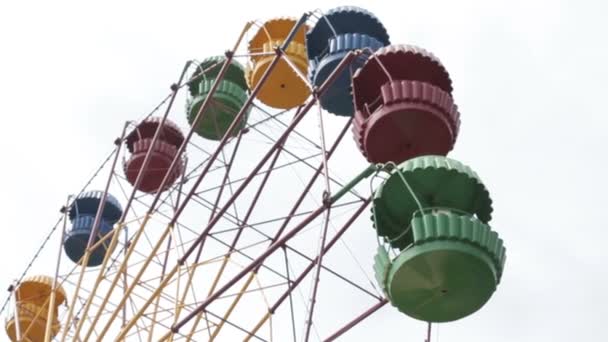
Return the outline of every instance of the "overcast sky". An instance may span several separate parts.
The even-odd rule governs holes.
[[[417,44],[438,56],[450,72],[462,118],[461,133],[451,157],[461,160],[478,172],[493,196],[495,210],[492,226],[505,240],[508,258],[502,282],[487,306],[473,316],[439,327],[439,341],[604,341],[608,335],[603,325],[608,313],[605,210],[608,122],[603,103],[608,75],[607,5],[601,1],[430,1],[354,1],[348,4],[364,7],[376,14],[386,26],[393,42]],[[108,1],[93,3],[58,1],[7,1],[0,4],[0,114],[2,119],[0,145],[2,159],[0,201],[4,235],[0,242],[0,289],[17,278],[53,224],[66,195],[79,189],[109,150],[124,121],[140,117],[166,95],[186,60],[216,55],[231,47],[244,23],[249,19],[288,15],[298,16],[304,11],[317,8],[328,9],[345,3],[325,0],[248,2],[222,1]],[[424,325],[402,316],[389,305],[344,338],[348,341],[364,341],[375,335],[379,340],[423,341]]]

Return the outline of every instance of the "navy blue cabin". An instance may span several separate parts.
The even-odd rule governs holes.
[[[92,232],[96,214],[103,195],[102,191],[89,191],[81,194],[76,198],[69,211],[69,217],[72,224],[70,230],[66,232],[63,244],[67,256],[75,263],[79,263],[85,252],[88,241]],[[112,233],[114,223],[118,221],[122,214],[122,207],[116,198],[109,194],[106,198],[105,206],[101,216],[100,223],[95,237],[93,243],[97,242],[106,235]],[[111,237],[108,237],[102,244],[93,250],[87,264],[90,267],[97,266],[101,264],[105,255],[110,242]]]
[[[326,110],[337,115],[352,116],[354,112],[353,100],[351,93],[351,77],[357,69],[361,67],[367,58],[373,51],[390,44],[388,33],[382,24],[372,13],[358,7],[346,6],[332,9],[319,19],[315,25],[307,34],[307,47],[309,62],[309,79],[316,86],[320,86],[328,77],[349,51],[360,49],[368,51],[353,61],[350,66],[340,73],[336,80],[320,99],[321,106]]]

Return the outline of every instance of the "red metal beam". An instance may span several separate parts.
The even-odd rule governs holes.
[[[382,307],[387,303],[387,299],[383,299],[383,300],[379,302],[347,324],[329,337],[323,341],[328,342],[333,341],[365,319]]]
[[[172,332],[177,333],[181,327],[188,323],[188,321],[204,310],[205,310],[208,305],[219,297],[242,278],[259,265],[269,256],[300,231],[307,225],[326,210],[327,206],[323,205],[312,213],[298,225],[289,232],[282,238],[273,243],[269,248],[242,270],[217,291],[212,294],[184,318],[172,327]]]
[[[314,267],[318,263],[319,259],[327,253],[341,237],[346,231],[354,222],[363,211],[369,204],[371,200],[371,198],[365,200],[359,208],[343,226],[338,231],[334,236],[327,244],[320,253],[289,286],[288,288],[277,300],[269,309],[269,313],[273,314],[285,300],[302,281]]]
[[[289,134],[297,125],[308,111],[312,108],[316,102],[314,98],[306,104],[294,118],[287,128],[271,148],[265,155],[235,192],[231,198],[227,201],[223,207],[209,223],[205,229],[179,261],[179,265],[184,265],[187,258],[193,253],[196,248],[206,237],[209,232],[222,216],[234,202],[255,176],[262,167],[268,160],[274,152],[283,142]],[[350,51],[332,73],[321,86],[318,91],[320,95],[327,89],[343,69],[350,64],[351,60],[357,55]],[[187,196],[187,200],[191,198],[206,171],[203,171],[203,172]],[[272,62],[278,62],[281,52],[278,48],[277,55]],[[171,222],[174,223],[180,212],[178,211]],[[238,122],[236,118],[232,123],[231,128]],[[206,170],[211,166],[211,161],[206,166]],[[222,140],[223,142],[229,133],[228,131]],[[262,79],[269,74],[267,70]],[[275,64],[271,63],[268,70]],[[242,108],[239,114],[243,114]],[[260,90],[257,86],[255,90]],[[219,149],[216,153],[218,155]],[[183,209],[183,205],[180,209]],[[261,81],[258,86],[262,83]]]
[[[116,166],[120,153],[122,142],[126,134],[126,130],[128,125],[129,124],[125,123],[120,138],[115,141],[116,146],[116,150],[111,166],[110,172],[108,177],[104,188],[102,197],[98,206],[93,225],[87,244],[87,251],[92,246],[93,242],[97,236],[99,227],[101,220],[102,214],[104,210],[108,193],[109,188],[115,171]],[[87,266],[83,263],[82,270]]]
[[[172,85],[171,89],[172,91],[169,102],[156,130],[150,146],[154,146],[160,137],[163,127],[169,114],[176,97],[181,84],[191,63],[190,61],[185,63],[177,84]],[[151,160],[151,156],[154,149],[151,147],[146,153],[144,160],[136,179],[133,185],[133,189],[126,204],[121,218],[119,219],[118,224],[123,223],[127,216],[138,188],[142,181]],[[171,175],[184,149],[180,147],[169,169],[160,185],[159,189],[163,189],[168,179]],[[155,202],[161,196],[162,191],[159,191],[155,197]],[[185,140],[182,146],[188,143]]]

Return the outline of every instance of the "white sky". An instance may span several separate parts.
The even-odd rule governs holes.
[[[604,210],[606,143],[608,123],[603,106],[608,75],[605,13],[608,8],[602,1],[458,1],[350,2],[374,12],[387,27],[393,43],[412,43],[430,50],[440,58],[453,78],[455,99],[461,110],[462,128],[456,147],[450,156],[468,164],[480,174],[494,199],[493,227],[506,242],[508,258],[502,282],[490,302],[476,315],[439,327],[439,341],[608,341],[608,334],[602,326],[608,311]],[[7,287],[20,273],[55,220],[66,195],[79,189],[108,151],[124,120],[135,119],[152,109],[165,94],[187,59],[216,55],[231,47],[244,23],[249,19],[288,15],[299,16],[303,11],[317,8],[328,9],[344,3],[311,0],[303,2],[281,1],[254,2],[206,1],[104,1],[95,5],[81,1],[17,1],[0,3],[0,112],[3,120],[0,146],[2,159],[0,209],[4,222],[4,238],[0,239],[0,287]],[[393,340],[424,341],[424,324],[413,321],[387,306],[343,338],[348,341]]]

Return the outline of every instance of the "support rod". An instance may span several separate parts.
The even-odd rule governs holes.
[[[202,181],[212,164],[217,158],[222,148],[253,102],[253,100],[276,66],[280,60],[284,51],[277,47],[275,56],[263,74],[258,83],[251,92],[250,95],[237,114],[221,140],[217,149],[210,157],[208,162],[201,174],[194,184],[191,192],[186,197],[182,206],[177,210],[176,214],[170,223],[173,224],[178,218],[188,202]],[[299,22],[299,24],[293,27],[285,42],[286,45],[288,45],[299,28],[306,20],[307,16],[303,15]],[[225,63],[223,68],[218,75],[215,82],[219,85],[219,81],[223,76],[227,68],[227,63]],[[237,43],[234,50],[227,54],[227,62],[231,61],[238,46]],[[210,98],[213,93],[211,91],[206,100]],[[242,32],[239,41],[243,38],[244,32]],[[250,23],[247,24],[246,29],[250,27]],[[198,110],[200,115],[202,110]],[[188,255],[193,252],[189,251]],[[202,104],[204,106],[206,102]]]
[[[113,177],[120,153],[121,146],[126,134],[127,125],[129,124],[125,123],[120,137],[116,142],[115,154],[111,165],[110,172],[107,179],[94,221],[92,230],[83,256],[80,260],[81,268],[79,276],[70,305],[66,322],[66,327],[70,324],[73,317],[73,312],[81,285],[84,277],[85,272],[91,253],[91,246],[95,236],[97,235],[97,231],[101,220],[101,216],[104,209],[108,191]],[[67,335],[68,329],[64,329],[61,341],[64,342]],[[78,336],[78,332],[79,328],[78,327],[75,336]],[[99,272],[101,274],[103,271],[103,267]],[[110,255],[107,252],[106,258]],[[90,298],[92,301],[92,293]],[[81,324],[77,325],[81,327]]]
[[[320,174],[323,168],[323,162],[316,170],[308,184],[305,187],[301,194],[285,219],[283,223],[271,241],[272,242],[276,241],[280,236],[284,230],[291,220],[291,219],[300,206],[303,201],[308,194],[314,183]],[[330,149],[327,158],[329,159],[333,154],[339,145],[345,134],[352,123],[352,119],[350,119],[345,126]]]
[[[213,301],[222,295],[226,291],[251,271],[257,268],[262,264],[264,260],[298,233],[307,225],[332,205],[335,201],[339,200],[340,197],[333,196],[320,207],[314,211],[306,218],[303,221],[282,237],[269,246],[269,248],[247,266],[217,291],[205,300],[195,309],[182,320],[172,327],[172,332],[175,333],[184,325],[197,314],[202,311]],[[368,171],[369,167],[354,179],[361,180],[365,178],[361,175],[368,174],[372,174]],[[358,184],[352,181],[348,183],[351,188]],[[339,193],[343,194],[347,193],[350,189],[344,190],[343,188]]]
[[[328,208],[324,205],[316,210],[282,238],[273,243],[269,248],[247,266],[234,277],[218,290],[201,303],[200,305],[179,322],[172,327],[172,332],[176,333],[180,331],[178,330],[199,313],[206,309],[208,305],[219,297],[246,275],[257,267],[269,256],[275,251],[326,210]]]
[[[308,316],[306,323],[305,334],[305,342],[309,342],[310,333],[312,325],[315,305],[318,291],[318,287],[320,280],[320,276],[321,272],[324,253],[323,252],[325,245],[329,223],[330,217],[330,209],[328,208],[326,215],[324,227],[321,234],[321,239],[320,239],[318,256],[315,261],[316,267],[315,274],[313,282],[313,286],[312,293],[310,300]]]
[[[350,52],[343,60],[333,73],[324,83],[319,89],[319,93],[322,94],[325,89],[334,81],[341,69],[350,63],[350,61],[360,52]],[[179,260],[180,261],[170,273],[172,277],[178,268],[183,265],[186,259],[194,250],[199,243],[205,238],[206,234],[201,234],[197,240],[192,245],[185,256]],[[148,301],[125,327],[117,338],[123,338],[131,327],[135,324],[135,320],[142,315],[150,304],[152,301]],[[277,55],[273,60],[273,61],[262,77],[263,79],[269,76],[270,69],[277,63],[282,53],[281,49],[276,49]],[[198,185],[200,184],[201,178],[199,177],[191,192],[184,202],[187,202],[190,198]],[[218,218],[227,210],[227,206],[233,203],[228,203],[216,216],[213,222],[217,222]],[[250,104],[254,93],[252,91],[252,96],[248,99],[248,103],[242,108],[239,114],[243,114],[246,105]],[[158,289],[161,290],[169,281],[171,277],[167,277]],[[307,110],[314,104],[314,101],[310,101],[302,114]],[[230,126],[235,126],[239,119],[238,115]],[[297,123],[301,119],[302,115],[300,115],[293,120]],[[317,215],[323,212],[325,208],[325,206],[318,210]],[[175,221],[181,212],[179,209],[174,219]],[[225,136],[223,140],[225,140],[228,134],[233,127],[231,127]],[[235,199],[238,195],[236,192],[232,198]],[[258,85],[264,84],[262,80]],[[219,154],[219,149],[215,155]],[[259,87],[253,90],[259,90]],[[213,155],[210,159],[213,161]],[[208,227],[212,226],[211,222]],[[180,209],[183,209],[183,204]],[[298,230],[303,228],[301,226]],[[253,266],[257,268],[257,265]]]
[[[271,239],[271,242],[273,242],[280,237],[284,229],[293,216],[293,213],[298,209],[304,198],[308,193],[310,189],[319,175],[326,162],[325,161],[317,168],[315,173],[303,191],[291,210],[289,215],[285,219],[283,224],[276,234],[274,238]],[[346,123],[346,124],[336,139],[329,151],[327,152],[325,160],[329,159],[343,138],[345,134],[350,126],[352,119]],[[254,274],[257,274],[261,266],[260,264],[254,271],[246,283],[249,284],[252,279]],[[209,296],[214,291],[217,280],[216,281],[210,290]],[[200,315],[196,319],[195,323],[198,322]]]
[[[305,24],[308,19],[310,15],[309,11],[308,13],[304,13],[294,25],[292,29],[289,33],[284,41],[282,47],[281,45],[281,50],[285,51],[297,33],[298,30]]]
[[[19,298],[17,290],[17,286],[19,286],[19,283],[16,283],[12,291],[13,298],[14,302],[14,313],[15,327],[16,331],[15,334],[18,342],[22,341],[22,337],[20,319],[20,311]]]
[[[280,57],[281,51],[277,50],[277,54],[263,75],[258,85],[252,90],[250,95],[224,135],[215,151],[210,158],[203,171],[196,181],[191,190],[185,197],[182,203],[176,211],[175,214],[167,226],[166,232],[174,225],[205,176],[212,164],[217,158],[221,150],[228,140],[232,132],[242,119],[264,81],[269,77],[271,72],[277,64]],[[214,82],[193,123],[190,131],[184,142],[178,151],[178,156],[183,150],[187,142],[193,134],[194,130],[203,114],[220,82],[227,71],[233,57],[235,51],[244,35],[243,31],[235,47],[235,50],[227,52],[225,61]],[[131,327],[135,324],[134,320],[140,317],[143,313],[143,309],[147,308],[147,304],[122,330],[120,335],[122,339]],[[169,175],[176,163],[176,159],[174,159],[167,174],[161,183],[161,189],[167,180]],[[153,212],[155,206],[159,198],[160,192],[154,199],[150,206],[149,215]],[[147,261],[142,267],[138,275],[140,278],[148,263]],[[107,331],[112,320],[110,318],[103,331]],[[136,236],[139,236],[143,230],[143,223]],[[176,273],[176,268],[170,272],[171,276]],[[119,306],[123,306],[125,301],[124,297]],[[111,289],[105,297],[109,299]],[[132,285],[127,292],[134,290]],[[134,279],[133,283],[136,284],[139,279]],[[131,247],[135,248],[135,239]],[[163,234],[163,239],[165,238],[167,234]],[[249,22],[244,31],[249,27]],[[171,277],[165,279],[167,282]],[[161,289],[165,286],[161,284]],[[184,264],[180,263],[177,267]]]
[[[151,147],[146,153],[142,166],[139,171],[130,196],[119,220],[117,224],[118,228],[113,236],[108,249],[109,253],[105,256],[96,281],[89,297],[85,305],[82,315],[87,315],[94,295],[98,288],[111,253],[117,244],[121,230],[125,227],[124,223],[137,191],[150,164],[153,148]],[[172,92],[169,102],[152,139],[150,146],[155,146],[162,132],[163,128],[174,102],[181,84],[191,63],[189,60],[184,65],[177,84],[171,87]],[[185,140],[172,162],[159,188],[162,189],[166,186],[167,181],[176,166],[179,159],[187,142]],[[93,331],[93,326],[99,318],[100,314],[105,306],[106,300],[103,303],[92,322],[91,327],[86,335],[85,341]],[[109,298],[120,277],[120,272],[117,273],[111,286],[107,293],[106,298]],[[78,336],[84,324],[85,320],[80,320],[76,327],[75,336]],[[136,237],[132,243],[133,247],[137,243],[143,227],[136,233]],[[131,254],[128,250],[125,254],[124,262],[127,263]],[[162,192],[159,190],[154,200],[158,200]],[[65,342],[65,331],[61,341]],[[144,219],[142,226],[146,224],[148,220]],[[121,141],[125,139],[124,132]],[[124,272],[125,267],[121,266]]]
[[[388,300],[384,299],[380,301],[363,313],[350,322],[326,339],[325,338],[324,342],[328,342],[336,340],[336,339],[356,325],[368,317],[386,304]]]
[[[222,196],[225,186],[229,183],[230,179],[229,178],[231,169],[234,163],[235,158],[241,142],[243,134],[241,130],[238,136],[235,145],[228,163],[226,165],[225,173],[212,210],[210,214],[210,221],[215,215],[215,211],[216,211]]]
[[[231,198],[217,214],[204,231],[180,260],[180,264],[184,264],[185,261],[198,245],[203,241],[210,230],[217,222],[221,216],[225,213],[228,208],[240,194],[267,160],[269,159],[271,155],[279,146],[287,136],[296,126],[316,102],[314,99],[307,103],[301,111],[292,121],[285,131],[273,146],[262,159],[262,160],[244,181]],[[319,89],[319,93],[323,93],[335,79],[339,74],[343,68],[347,66],[356,54],[350,51],[332,73],[321,86]],[[277,49],[277,56],[272,62],[276,62],[280,56],[281,51]],[[333,196],[338,198],[341,196]]]
[[[64,215],[63,219],[62,232],[60,238],[55,273],[51,289],[50,302],[48,308],[48,312],[46,320],[45,333],[44,342],[50,342],[53,337],[52,335],[52,331],[53,321],[58,318],[54,316],[54,309],[56,301],[56,291],[58,284],[59,270],[60,266],[63,247],[63,243],[66,229],[67,227],[68,213],[68,209],[70,197],[67,197]]]
[[[225,186],[229,181],[229,174],[235,158],[243,135],[242,130],[239,134],[229,162],[226,166],[225,173],[214,204],[211,210],[209,220],[211,220],[214,216],[222,196]],[[185,288],[182,295],[178,303],[178,305],[174,314],[174,319],[173,323],[177,322],[178,318],[181,313],[181,309],[185,306],[185,301],[190,289],[195,270],[202,254],[203,245],[201,244],[199,247],[195,260],[193,264],[195,265],[192,269],[188,270],[188,275]]]
[[[234,50],[226,54],[227,57],[222,66],[207,96],[193,121],[192,126],[178,150],[159,187],[161,190],[165,187],[173,171],[177,165],[180,157],[183,153],[189,141],[193,135],[198,123],[202,118],[204,112],[211,102],[212,97],[219,85],[224,75],[227,71],[232,60]],[[127,262],[138,241],[150,217],[154,211],[155,207],[159,200],[162,192],[160,190],[154,198],[149,208],[148,213],[134,237],[125,258]],[[118,273],[107,292],[101,307],[104,308],[108,300],[118,281],[119,275]],[[174,222],[183,208],[188,203],[184,203],[176,213],[172,221],[166,228],[172,227]],[[191,62],[187,62],[181,75],[179,83],[181,84],[186,71]],[[92,326],[99,320],[101,309],[94,318]],[[167,117],[173,101],[171,101],[163,118]],[[128,295],[138,280],[134,280],[133,285],[126,291]],[[175,96],[180,86],[179,84],[173,88]],[[88,332],[85,339],[89,338],[93,330],[91,327]],[[126,298],[122,299],[119,309],[126,302]],[[237,47],[244,34],[242,33],[236,45]],[[123,220],[119,221],[122,223],[127,212],[126,209],[123,214]],[[218,150],[222,148],[223,145],[219,145]],[[249,24],[244,28],[248,30]],[[141,268],[145,269],[147,263]],[[97,283],[94,289],[97,289],[98,285]],[[225,144],[226,139],[223,139],[223,143]],[[156,134],[161,127],[158,127]],[[183,202],[188,202],[188,198]],[[123,264],[120,269],[124,269]],[[112,320],[106,326],[110,325]],[[116,244],[113,239],[112,243]],[[105,263],[102,265],[105,267]]]
[[[233,252],[235,249],[245,227],[248,223],[248,221],[267,182],[281,153],[282,149],[279,147],[276,151],[274,156],[268,169],[269,170],[264,176],[245,215],[235,237],[230,245],[229,250],[211,287],[208,294],[209,295],[213,293]],[[231,310],[228,311],[224,318],[227,320],[230,314],[242,296],[240,293],[235,299],[231,306]],[[216,327],[213,332],[210,340],[214,340],[217,336],[223,326],[223,320]],[[192,331],[195,331],[196,326],[197,326],[201,316],[199,315],[196,319],[193,325]],[[250,282],[246,282],[244,289],[241,293],[247,290],[247,288]]]
[[[159,139],[170,111],[171,110],[179,89],[182,83],[187,71],[191,64],[191,61],[187,61],[184,66],[179,78],[178,83],[172,86],[172,91],[170,99],[165,112],[161,118],[151,142],[150,147],[146,153],[143,162],[136,179],[133,185],[133,189],[125,207],[122,215],[118,222],[122,223],[126,218],[133,201],[136,193],[144,177],[152,158],[153,147]],[[161,182],[158,193],[156,197],[160,197],[161,191],[166,186],[166,182]],[[174,168],[170,167],[163,180],[170,178]],[[172,164],[177,164],[176,162],[180,157],[183,149],[176,154]]]
[[[286,298],[290,297],[293,291],[316,265],[320,257],[321,257],[327,253],[355,221],[358,217],[369,204],[371,200],[367,198],[360,207],[327,244],[319,255],[309,263],[309,264],[299,276],[290,284],[288,288],[277,300],[270,308],[268,314],[266,315],[260,320],[252,331],[254,335],[262,326],[269,317],[276,311]]]

